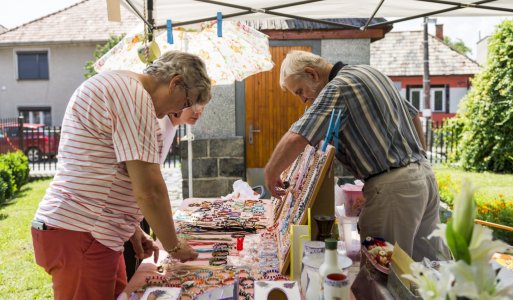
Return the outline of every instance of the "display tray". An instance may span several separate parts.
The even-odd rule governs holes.
[[[184,239],[199,255],[197,259],[186,263],[182,263],[169,257],[164,257],[168,254],[161,250],[161,258],[158,264],[152,264],[146,259],[129,283],[126,294],[135,297],[130,299],[139,299],[148,288],[180,288],[181,300],[184,296],[193,299],[218,299],[207,296],[220,290],[234,286],[238,297],[244,299],[253,299],[254,291],[254,281],[259,280],[283,281],[289,278],[280,274],[278,270],[279,264],[276,252],[276,236],[273,231],[274,215],[274,209],[271,200],[255,199],[190,198],[185,200],[173,215],[179,238]],[[251,264],[241,258],[245,257],[251,258]]]

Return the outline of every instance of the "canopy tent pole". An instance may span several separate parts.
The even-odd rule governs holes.
[[[365,25],[361,28],[359,28],[363,31],[365,31],[369,25],[370,23],[374,18],[376,14],[381,7],[384,2],[384,0],[381,0],[380,2],[370,17],[367,21]]]
[[[193,180],[192,173],[193,175],[192,168],[192,154],[193,156],[192,149],[192,143],[193,137],[191,127],[191,125],[187,124],[186,125],[186,131],[188,147],[188,192],[189,190],[188,198],[192,198],[193,196]]]
[[[138,16],[147,26],[151,28],[153,27],[152,23],[148,22],[146,19],[137,9],[131,1],[132,0],[124,0],[130,7]]]
[[[148,23],[152,25],[148,26],[148,40],[151,42],[153,39],[154,24],[153,13],[153,0],[147,0],[147,7],[148,19]]]

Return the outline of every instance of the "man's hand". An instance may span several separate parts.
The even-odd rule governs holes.
[[[265,183],[266,187],[274,198],[275,196],[276,198],[281,197],[286,194],[285,187],[279,175],[280,174],[273,174],[273,172],[269,169],[271,168],[266,167],[264,173]]]
[[[134,235],[130,238],[130,242],[132,243],[134,250],[136,258],[140,259],[144,259],[154,255],[154,263],[158,263],[159,249],[155,242],[151,238],[151,237],[144,233],[140,227],[137,227]]]

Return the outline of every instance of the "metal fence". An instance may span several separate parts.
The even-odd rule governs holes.
[[[25,123],[22,116],[15,118],[0,119],[0,154],[17,150],[22,149],[29,159],[31,170],[35,172],[40,171],[55,171],[57,163],[57,155],[61,131],[61,126],[49,126],[41,124],[37,124]],[[450,163],[450,154],[455,155],[456,147],[456,131],[442,130],[445,126],[445,122],[428,122],[425,130],[428,151],[428,159],[433,164]],[[179,143],[186,134],[185,125],[180,125],[178,129],[169,152],[164,163],[164,167],[170,168],[177,167],[181,160]]]
[[[169,152],[163,165],[168,168],[173,167],[177,167],[181,160],[180,149],[180,145],[179,145],[182,139],[186,134],[186,126],[181,124],[178,128],[171,147]]]
[[[21,149],[28,156],[31,172],[34,174],[40,174],[41,176],[50,175],[55,172],[57,164],[57,157],[61,132],[61,126],[49,126],[42,124],[37,124],[25,123],[23,117],[21,116],[17,118],[0,119],[0,154],[9,152],[13,152]],[[180,161],[180,153],[179,144],[182,137],[185,136],[185,126],[179,126],[170,150],[164,163],[164,167],[176,167]]]
[[[449,129],[446,125],[446,121],[441,121],[437,122],[432,121],[428,122],[425,130],[427,146],[428,158],[431,164],[442,164],[451,162],[451,156],[457,156],[457,132],[455,128]]]

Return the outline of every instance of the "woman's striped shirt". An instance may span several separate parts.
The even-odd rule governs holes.
[[[96,75],[84,82],[73,94],[67,107],[64,117],[58,154],[58,170],[37,211],[35,218],[43,221],[49,226],[77,231],[90,232],[99,242],[115,251],[123,251],[123,245],[130,237],[141,220],[142,215],[133,195],[131,183],[126,166],[125,161],[137,160],[159,164],[162,139],[153,104],[150,95],[145,91],[141,82],[127,73],[119,72],[107,72]]]

